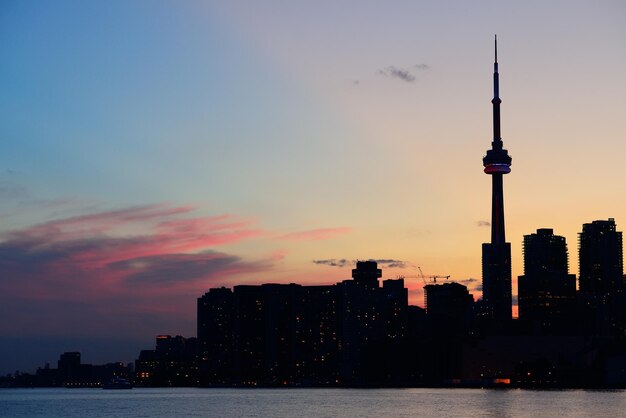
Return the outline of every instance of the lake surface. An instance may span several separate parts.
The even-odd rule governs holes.
[[[0,389],[0,417],[170,417],[174,416],[197,417],[374,417],[437,417],[441,416],[462,417],[622,417],[626,416],[626,391],[593,391],[575,390],[551,391],[464,389],[232,389],[178,388],[139,388],[123,391],[110,391],[99,389]]]

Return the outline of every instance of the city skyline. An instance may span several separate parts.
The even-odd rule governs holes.
[[[3,30],[0,52],[8,66],[1,69],[3,114],[0,133],[10,140],[1,157],[3,304],[6,316],[14,319],[0,330],[4,342],[78,338],[80,345],[135,341],[131,351],[158,333],[193,335],[193,298],[210,287],[248,282],[327,284],[349,277],[352,259],[384,259],[385,278],[418,276],[417,265],[428,274],[448,275],[468,285],[475,296],[481,279],[479,243],[488,241],[489,186],[475,164],[491,135],[489,119],[491,44],[493,33],[499,34],[505,108],[502,114],[506,146],[514,150],[515,172],[507,177],[506,214],[512,260],[513,294],[522,271],[522,237],[539,228],[551,228],[573,245],[583,223],[614,217],[619,227],[626,209],[620,180],[626,177],[620,158],[626,149],[623,139],[626,56],[624,50],[623,6],[609,2],[594,6],[577,3],[458,7],[448,11],[432,3],[396,3],[396,8],[284,6],[275,15],[255,5],[188,4],[177,8],[164,1],[148,11],[137,5],[86,6],[64,1],[55,6],[9,5],[0,14]],[[411,304],[424,305],[421,279],[406,279]],[[570,273],[578,274],[578,256],[571,257]],[[570,23],[583,18],[583,28]]]

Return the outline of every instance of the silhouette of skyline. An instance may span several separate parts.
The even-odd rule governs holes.
[[[492,176],[492,242],[483,246],[483,299],[475,300],[465,285],[455,282],[436,283],[437,275],[425,276],[418,266],[424,285],[424,309],[410,305],[404,277],[379,281],[384,275],[375,260],[357,261],[351,279],[330,285],[318,286],[270,283],[212,288],[197,299],[196,337],[157,335],[155,350],[142,349],[134,363],[82,364],[80,351],[61,353],[55,370],[47,364],[34,374],[17,372],[0,378],[0,387],[132,388],[133,384],[150,387],[194,386],[203,387],[439,387],[626,388],[626,278],[623,271],[622,235],[613,218],[583,224],[579,239],[580,289],[576,290],[576,277],[570,274],[566,238],[554,235],[552,229],[542,228],[524,238],[524,275],[519,277],[520,319],[512,318],[510,247],[505,238],[502,174],[509,174],[511,161],[500,137],[500,100],[496,41],[495,47],[493,112],[494,140],[483,161],[486,173]],[[347,260],[317,260],[317,264],[346,265]],[[389,259],[381,261],[393,267],[399,260]],[[426,285],[426,276],[434,281]]]
[[[620,191],[625,147],[621,136],[624,62],[623,5],[517,4],[441,6],[396,2],[387,7],[372,4],[312,5],[160,4],[149,6],[118,1],[89,5],[65,1],[42,5],[12,2],[1,12],[0,71],[0,135],[5,139],[0,161],[0,305],[9,321],[0,325],[0,373],[32,368],[32,358],[53,363],[60,352],[80,350],[88,363],[108,362],[111,351],[127,362],[157,334],[194,335],[196,314],[189,301],[209,288],[271,282],[328,285],[350,277],[351,260],[395,260],[381,265],[387,278],[405,276],[410,304],[423,306],[423,285],[417,265],[428,275],[443,275],[466,284],[477,299],[482,294],[480,242],[488,242],[489,207],[484,175],[474,166],[489,132],[488,111],[492,33],[500,34],[499,58],[507,70],[502,82],[504,140],[516,157],[515,174],[507,177],[506,212],[515,317],[517,277],[523,274],[522,237],[538,228],[551,228],[573,245],[583,223],[615,217],[619,225],[626,206]],[[572,257],[572,272],[578,271],[578,257]]]

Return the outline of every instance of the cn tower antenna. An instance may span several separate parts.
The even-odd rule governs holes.
[[[495,52],[495,63],[497,63],[497,34],[495,35],[494,36]]]

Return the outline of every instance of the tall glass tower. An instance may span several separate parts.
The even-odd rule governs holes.
[[[499,80],[497,56],[497,39],[495,39],[494,82],[494,96],[492,100],[493,112],[493,135],[492,148],[488,150],[483,160],[484,172],[492,177],[492,203],[491,242],[482,244],[483,299],[487,316],[493,319],[502,320],[512,319],[511,274],[511,244],[505,241],[505,234],[503,188],[503,175],[510,173],[511,158],[503,147],[500,131],[500,115]]]

